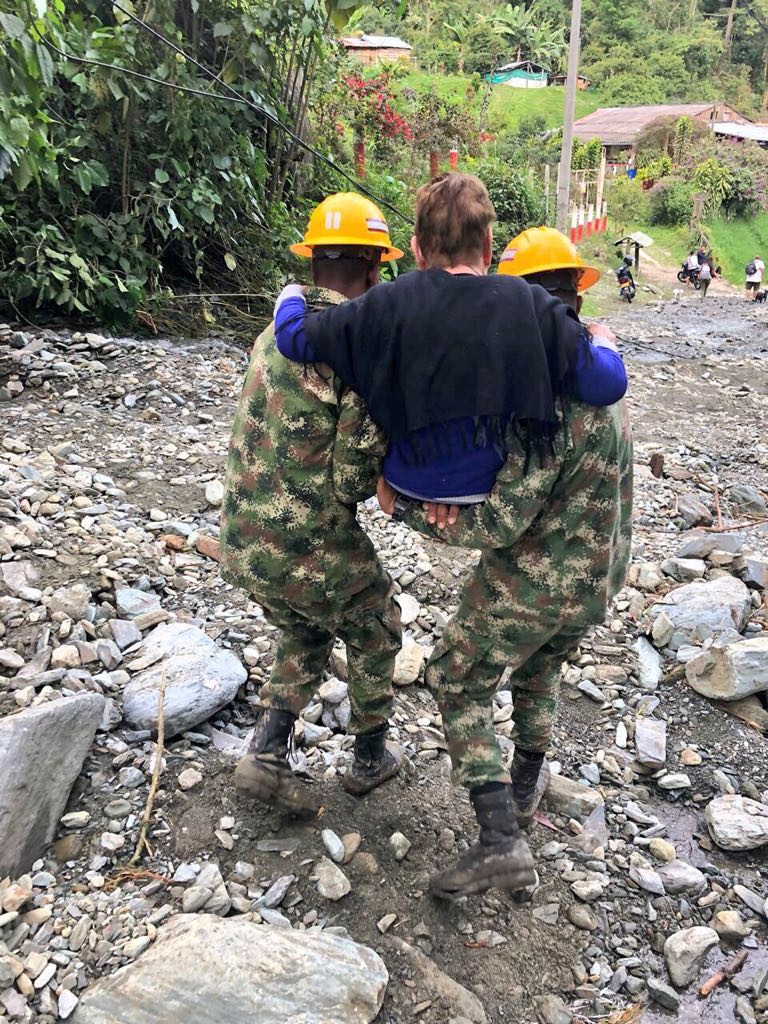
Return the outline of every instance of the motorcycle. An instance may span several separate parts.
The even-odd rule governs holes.
[[[698,267],[694,269],[690,269],[684,261],[681,269],[677,274],[677,278],[681,283],[685,283],[690,280],[696,290],[700,290],[701,286],[700,277],[700,270]]]
[[[626,262],[616,271],[619,286],[621,299],[631,303],[636,294],[636,286],[631,272]]]

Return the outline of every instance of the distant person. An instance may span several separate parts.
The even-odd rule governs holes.
[[[686,284],[692,283],[698,273],[700,265],[699,257],[695,249],[691,249],[684,263],[685,277]]]
[[[700,291],[701,300],[705,298],[713,276],[711,264],[709,261],[705,261],[701,266],[699,271]]]
[[[765,265],[759,256],[755,256],[753,260],[745,266],[746,275],[745,292],[745,300],[749,301],[753,301],[760,290],[765,269]]]
[[[708,254],[706,244],[702,244],[699,248],[697,255],[697,265],[700,266],[704,264],[709,258],[710,254]]]

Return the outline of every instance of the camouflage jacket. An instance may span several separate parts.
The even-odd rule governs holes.
[[[355,520],[356,502],[374,493],[386,442],[365,413],[360,398],[344,388],[327,367],[305,367],[284,359],[276,349],[272,324],[254,344],[231,435],[222,516],[222,575],[227,581],[257,596],[277,595],[298,608],[340,596],[338,591],[364,587],[376,562],[372,545]],[[315,288],[306,293],[309,306],[344,302],[343,295]]]
[[[625,398],[614,406],[598,408],[575,402],[569,407],[567,429],[558,432],[555,455],[524,473],[522,457],[513,451],[499,472],[492,493],[484,503],[462,509],[455,525],[439,531],[426,525],[424,513],[419,505],[411,506],[404,520],[412,527],[450,544],[490,551],[497,562],[505,564],[511,574],[517,571],[536,580],[558,600],[541,613],[557,619],[588,623],[602,621],[607,603],[623,585],[631,552],[633,449],[627,402]]]

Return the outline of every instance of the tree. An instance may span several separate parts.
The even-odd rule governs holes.
[[[646,220],[648,203],[640,184],[622,175],[613,181],[608,192],[607,200],[608,204],[608,212],[618,231],[622,234],[637,224],[642,223]]]

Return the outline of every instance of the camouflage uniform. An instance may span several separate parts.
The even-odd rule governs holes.
[[[491,701],[506,666],[513,669],[515,740],[524,751],[545,752],[555,719],[560,665],[590,625],[603,621],[607,602],[622,587],[631,547],[632,442],[625,400],[608,409],[571,404],[566,430],[558,433],[555,456],[523,475],[521,457],[512,453],[499,473],[491,497],[483,504],[462,510],[455,525],[432,534],[449,543],[483,550],[482,558],[428,664],[425,679],[439,702],[456,781],[468,787],[491,781],[510,781],[494,733]],[[423,512],[416,506],[405,516],[409,525],[426,533]]]
[[[344,389],[327,367],[307,368],[284,359],[276,350],[272,324],[255,342],[233,427],[227,467],[222,520],[222,575],[228,582],[249,592],[261,605],[268,620],[283,630],[270,679],[260,694],[263,706],[298,714],[313,696],[336,635],[346,641],[349,661],[350,731],[364,732],[386,722],[391,713],[393,661],[400,648],[400,619],[390,580],[378,561],[373,545],[356,521],[356,502],[374,493],[380,460],[387,446],[366,415],[359,397]],[[340,294],[315,288],[307,292],[309,306],[346,301]]]

